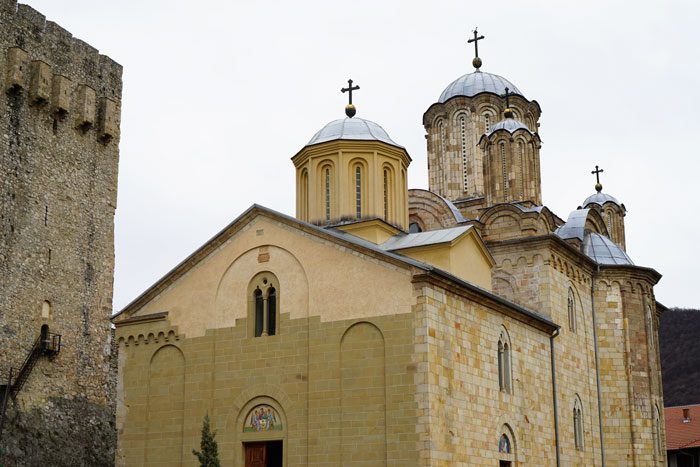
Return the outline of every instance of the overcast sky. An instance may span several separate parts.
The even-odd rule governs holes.
[[[116,265],[113,310],[119,310],[255,202],[294,216],[294,171],[290,158],[328,121],[342,117],[346,96],[338,92],[350,77],[362,88],[353,96],[359,116],[379,123],[414,158],[408,174],[410,188],[427,188],[426,151],[422,115],[451,81],[471,70],[472,48],[465,43],[475,25],[487,38],[479,43],[482,70],[504,76],[543,108],[540,131],[543,203],[564,219],[594,190],[593,167],[601,165],[604,191],[617,197],[628,209],[626,220],[627,250],[636,264],[655,268],[664,276],[656,289],[657,299],[668,306],[700,307],[696,290],[700,216],[697,212],[700,166],[698,150],[700,49],[698,39],[699,1],[521,1],[283,1],[29,0],[29,4],[124,66],[118,205],[116,219]]]

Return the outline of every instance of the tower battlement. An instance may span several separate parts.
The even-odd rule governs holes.
[[[94,129],[96,137],[106,144],[119,136],[119,121],[122,86],[122,66],[72,34],[29,6],[10,0],[0,0],[0,15],[3,27],[12,32],[4,35],[7,40],[0,52],[0,69],[5,70],[0,75],[2,91],[26,93],[28,104],[44,109],[52,116],[70,123],[72,127],[87,136],[88,130]]]
[[[0,377],[4,381],[26,366],[28,351],[44,332],[59,335],[61,344],[50,357],[41,357],[21,385],[11,383],[17,396],[9,406],[2,441],[6,465],[108,465],[114,457],[114,395],[110,322],[114,266],[114,217],[116,205],[123,67],[30,7],[11,0],[0,0],[0,349]],[[49,427],[58,434],[49,444],[38,444]],[[83,458],[75,459],[75,451],[85,452]]]

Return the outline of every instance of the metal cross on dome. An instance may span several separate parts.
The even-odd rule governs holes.
[[[510,108],[509,99],[510,95],[509,88],[507,87],[505,87],[505,94],[502,95],[503,98],[504,96],[506,103],[506,108]]]
[[[482,35],[478,37],[477,27],[473,32],[474,36],[473,38],[468,40],[468,44],[474,42],[475,50],[475,57],[478,58],[478,41],[486,38]]]
[[[358,90],[361,88],[358,86],[353,86],[353,80],[349,78],[348,83],[348,87],[346,88],[341,88],[341,92],[343,93],[348,92],[349,94],[349,105],[352,105],[352,91],[354,90]]]
[[[598,185],[600,182],[599,178],[599,174],[604,172],[604,170],[603,169],[599,169],[599,167],[598,165],[595,166],[595,170],[590,173],[596,175],[596,181]]]
[[[601,192],[602,190],[602,186],[600,183],[599,174],[604,172],[604,170],[603,169],[599,169],[599,165],[595,165],[595,170],[590,173],[596,175],[596,183],[595,188],[597,192]]]
[[[478,35],[477,28],[473,31],[474,37],[468,40],[468,43],[474,43],[475,49],[475,57],[472,62],[473,65],[478,71],[482,64],[482,62],[478,55],[478,41],[486,38],[482,35],[480,36]]]
[[[341,88],[342,93],[349,92],[349,102],[345,109],[345,112],[348,117],[351,118],[355,115],[356,111],[355,107],[352,103],[352,91],[361,89],[359,86],[353,86],[353,79],[348,79],[348,88]]]

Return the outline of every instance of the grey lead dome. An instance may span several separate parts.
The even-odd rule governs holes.
[[[493,93],[499,95],[505,94],[505,88],[508,87],[510,94],[517,94],[524,97],[522,93],[516,86],[506,79],[501,76],[481,71],[465,74],[454,81],[447,86],[440,96],[438,102],[443,103],[455,96],[461,96],[472,97],[478,94],[485,92]]]
[[[355,117],[335,120],[328,123],[310,139],[307,145],[311,145],[334,140],[370,140],[380,141],[397,147],[404,148],[392,140],[384,129],[379,125],[371,121]]]
[[[582,205],[584,208],[590,204],[594,203],[603,206],[606,202],[611,202],[621,207],[621,203],[614,197],[605,193],[599,192],[590,196],[584,201]]]
[[[512,134],[517,130],[523,129],[531,133],[528,127],[523,123],[519,121],[512,118],[507,118],[507,119],[500,121],[493,125],[488,133],[489,134],[493,133],[499,130],[505,130]]]

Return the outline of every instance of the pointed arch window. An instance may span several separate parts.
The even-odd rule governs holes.
[[[574,437],[574,441],[576,450],[582,451],[584,448],[584,433],[583,428],[582,405],[580,399],[577,394],[574,402],[573,413]]]
[[[358,164],[355,168],[355,198],[356,218],[359,219],[362,217],[362,172],[361,168]]]
[[[575,333],[577,328],[576,317],[576,308],[574,290],[570,287],[568,291],[567,306],[569,325],[570,331]]]
[[[249,303],[249,334],[255,337],[272,336],[279,333],[279,282],[275,275],[268,271],[257,274],[251,281],[248,288],[250,294]]]
[[[511,346],[507,334],[504,329],[499,337],[498,346],[498,365],[499,389],[504,392],[512,393],[512,379],[511,356]]]

